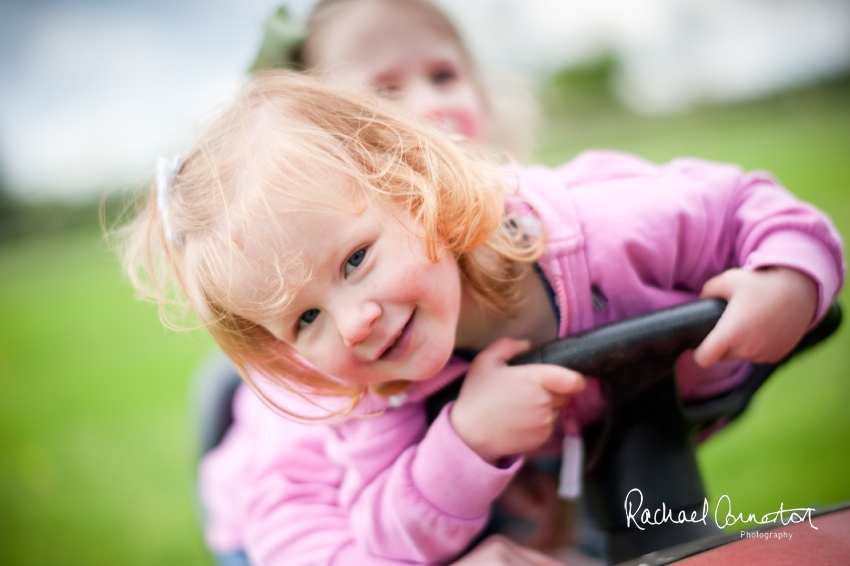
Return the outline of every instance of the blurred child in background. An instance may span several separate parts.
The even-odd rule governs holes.
[[[252,69],[285,68],[309,72],[326,83],[359,94],[380,97],[393,102],[412,116],[432,122],[449,134],[459,134],[492,150],[516,158],[528,158],[536,119],[535,106],[530,95],[515,80],[484,71],[477,65],[455,26],[436,6],[425,0],[322,0],[315,6],[303,30],[290,19],[285,8],[281,8],[266,22],[264,39]]]

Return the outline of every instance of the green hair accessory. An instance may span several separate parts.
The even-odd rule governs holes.
[[[251,73],[270,68],[284,68],[301,70],[300,57],[300,49],[306,37],[306,31],[291,19],[286,6],[281,6],[265,21],[263,38],[256,58],[249,70]]]

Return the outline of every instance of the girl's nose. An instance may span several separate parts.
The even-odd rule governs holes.
[[[447,111],[447,102],[444,94],[439,92],[434,86],[424,81],[420,81],[410,86],[406,102],[407,107],[414,115],[422,117],[435,124],[439,125],[445,120]]]
[[[339,331],[346,347],[352,348],[364,340],[371,334],[375,321],[380,317],[382,312],[379,304],[373,301],[367,301],[355,307],[347,309],[338,322]]]

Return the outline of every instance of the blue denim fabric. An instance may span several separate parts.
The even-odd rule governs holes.
[[[244,551],[240,549],[226,554],[216,554],[215,557],[219,566],[250,566],[247,556]]]

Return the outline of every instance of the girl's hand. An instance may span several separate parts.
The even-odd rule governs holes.
[[[536,551],[517,545],[501,535],[495,535],[487,538],[461,559],[451,564],[451,566],[561,566],[561,563]]]
[[[520,454],[539,447],[550,437],[559,409],[568,399],[570,394],[581,391],[585,385],[583,377],[575,372],[558,366],[538,364],[507,367],[506,362],[530,347],[530,341],[501,338],[490,345],[473,360],[465,379],[458,398],[450,413],[450,421],[456,433],[468,446],[486,461],[492,464],[505,456]]]
[[[723,297],[729,302],[716,326],[694,352],[693,358],[700,366],[707,367],[721,360],[741,359],[761,363],[772,363],[780,361],[797,345],[812,321],[818,305],[818,286],[810,277],[794,269],[782,267],[772,267],[754,271],[731,269],[709,280],[702,289],[701,297]]]

